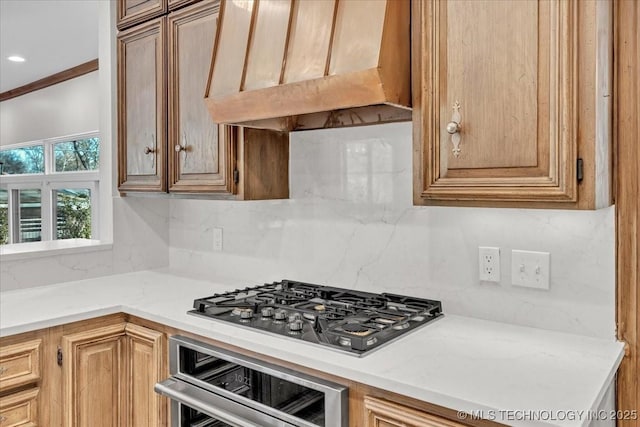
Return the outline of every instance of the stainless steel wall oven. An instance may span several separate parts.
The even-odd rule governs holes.
[[[155,385],[155,391],[171,399],[171,426],[176,427],[285,427],[291,426],[308,427],[348,427],[348,391],[347,387],[245,356],[182,336],[174,336],[169,339],[171,377]]]

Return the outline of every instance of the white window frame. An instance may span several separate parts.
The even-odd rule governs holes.
[[[47,241],[56,240],[56,218],[53,200],[54,191],[66,188],[90,189],[91,215],[91,240],[99,240],[99,211],[99,190],[100,170],[68,172],[55,172],[55,165],[54,146],[58,143],[81,139],[100,137],[99,132],[95,131],[79,134],[1,146],[2,151],[33,146],[43,146],[44,154],[44,173],[12,175],[0,175],[0,188],[8,190],[8,198],[9,244],[16,244],[15,239],[20,227],[15,227],[15,207],[20,205],[16,195],[19,193],[15,190],[40,189],[41,193],[41,241]]]

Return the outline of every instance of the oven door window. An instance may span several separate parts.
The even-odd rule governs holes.
[[[180,405],[180,426],[183,427],[233,427],[208,415],[207,415],[194,409],[184,405]]]
[[[180,347],[180,372],[188,376],[199,380],[216,389],[222,389],[234,394],[319,426],[325,426],[325,409],[324,394],[320,391],[278,378],[214,356],[204,354],[188,348]]]

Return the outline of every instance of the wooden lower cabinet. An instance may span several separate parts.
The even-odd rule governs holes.
[[[62,336],[63,365],[63,425],[67,427],[76,426],[108,427],[113,426],[160,426],[166,418],[159,397],[153,390],[153,385],[161,379],[164,359],[164,334],[142,327],[123,322]]]
[[[155,384],[166,377],[165,368],[165,340],[164,333],[130,323],[128,323],[125,330],[123,361],[123,385],[122,389],[124,399],[123,408],[126,421],[125,425],[133,427],[142,426],[156,427],[166,425],[166,410],[165,399],[153,391]]]
[[[39,388],[34,388],[11,394],[0,398],[0,427],[12,426],[28,427],[41,425],[38,419],[38,400]]]
[[[20,363],[11,362],[30,379],[12,387],[0,387],[0,427],[34,426],[57,427],[169,427],[170,400],[154,392],[154,384],[169,377],[167,336],[183,335],[271,363],[344,385],[349,388],[349,427],[454,427],[469,426],[488,427],[501,425],[488,420],[466,419],[464,424],[457,420],[456,411],[293,364],[130,315],[119,313],[12,336],[0,338],[0,363],[19,357]]]
[[[464,425],[441,417],[430,414],[396,403],[368,396],[364,398],[365,415],[364,416],[364,427],[459,427]]]
[[[8,338],[0,340],[0,427],[24,427],[44,425],[39,419],[40,391],[42,370],[41,366],[42,338],[37,334],[28,334],[23,340],[12,340]]]
[[[123,342],[125,323],[110,326],[63,336],[62,340],[63,362],[63,425],[68,426],[119,426],[122,414],[120,397],[121,363],[123,356]]]

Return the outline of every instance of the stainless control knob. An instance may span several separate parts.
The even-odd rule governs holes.
[[[252,318],[253,314],[252,310],[248,309],[249,310],[242,310],[240,314],[240,318],[243,319],[248,319]]]
[[[299,319],[292,321],[289,325],[289,329],[293,332],[298,332],[302,330],[303,328],[303,321]]]
[[[273,317],[274,315],[274,308],[272,307],[264,307],[266,308],[262,308],[261,313],[262,316],[267,318],[269,317]]]
[[[299,313],[296,313],[289,315],[288,320],[289,323],[296,322],[294,321],[301,320],[301,316]]]
[[[274,314],[274,319],[280,321],[284,321],[286,317],[286,311],[282,310],[276,310]]]
[[[446,131],[450,134],[455,134],[459,132],[460,132],[461,128],[460,124],[458,122],[452,121],[446,125]]]

